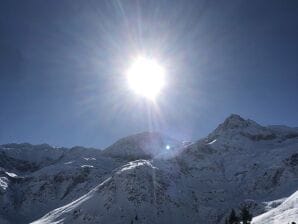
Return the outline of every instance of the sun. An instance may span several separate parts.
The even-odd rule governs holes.
[[[165,84],[165,71],[163,67],[155,60],[151,58],[141,57],[137,57],[129,68],[127,72],[127,79],[129,87],[137,94],[152,100],[155,100],[163,88]]]

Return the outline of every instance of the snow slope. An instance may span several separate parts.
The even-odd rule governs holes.
[[[275,208],[267,212],[256,217],[252,219],[252,224],[277,224],[297,222],[298,220],[298,191],[297,191],[285,200],[282,204]]]
[[[84,194],[95,186],[109,175],[112,170],[123,164],[108,157],[101,156],[101,151],[97,150],[77,147],[72,149],[56,148],[48,148],[42,149],[42,146],[31,146],[28,144],[11,144],[0,147],[0,177],[1,181],[0,194],[0,216],[12,223],[28,223],[51,210],[61,206],[70,202]]]

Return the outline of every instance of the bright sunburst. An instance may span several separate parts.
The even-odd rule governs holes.
[[[156,60],[148,58],[142,57],[138,57],[133,63],[127,72],[127,78],[129,86],[134,92],[149,99],[154,100],[163,88],[165,84],[165,73],[164,69]]]

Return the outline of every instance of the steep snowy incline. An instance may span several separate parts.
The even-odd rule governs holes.
[[[290,224],[293,222],[298,222],[298,191],[297,191],[293,194],[279,206],[267,212],[256,217],[252,219],[252,224],[281,224],[285,223],[285,224],[289,223]]]
[[[112,176],[82,197],[71,203],[55,210],[49,213],[40,219],[32,223],[33,224],[74,223],[72,224],[88,223],[111,223],[115,224],[130,223],[149,223],[153,224],[164,223],[182,223],[186,221],[189,223],[193,223],[197,215],[193,214],[192,208],[188,206],[186,201],[181,205],[174,196],[169,193],[169,187],[172,181],[159,169],[150,162],[146,160],[139,160],[131,162],[115,171]]]

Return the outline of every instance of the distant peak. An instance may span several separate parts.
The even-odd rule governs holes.
[[[227,120],[235,120],[244,121],[246,120],[239,115],[237,114],[232,114],[225,119]]]
[[[219,134],[220,133],[225,132],[229,130],[236,130],[241,129],[241,130],[249,128],[260,129],[264,128],[258,124],[254,121],[249,119],[245,119],[243,118],[239,115],[235,114],[231,114],[230,116],[226,118],[224,122],[219,125],[215,130],[215,133]]]
[[[246,120],[239,115],[237,114],[231,114],[230,116],[226,118],[222,125],[224,127],[228,128],[232,128],[243,127],[248,126],[249,121],[247,120]]]
[[[182,146],[182,143],[158,132],[140,132],[142,133],[135,134],[121,139],[117,141],[113,144],[104,150],[103,154],[104,154],[116,157],[139,159],[145,159],[160,156],[167,156],[164,154],[171,155],[178,149]]]
[[[126,138],[136,137],[137,138],[141,138],[152,137],[150,138],[157,137],[163,137],[164,135],[162,133],[154,131],[143,131],[145,132],[141,132],[134,135],[128,136]]]

